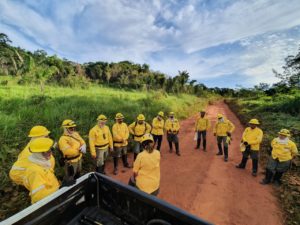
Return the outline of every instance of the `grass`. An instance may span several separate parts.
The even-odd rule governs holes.
[[[51,132],[51,137],[57,141],[62,133],[61,122],[65,119],[69,118],[75,120],[78,126],[78,130],[85,140],[87,140],[87,135],[90,128],[96,123],[96,119],[99,114],[105,114],[108,118],[108,125],[111,126],[114,122],[114,117],[117,112],[122,112],[127,123],[131,123],[139,113],[143,113],[146,117],[147,122],[151,122],[158,111],[163,111],[166,113],[173,111],[176,113],[177,117],[181,119],[189,116],[205,106],[209,100],[205,98],[198,98],[194,96],[183,94],[176,96],[163,93],[159,91],[153,92],[128,91],[92,85],[85,89],[79,88],[67,88],[50,86],[46,86],[42,94],[39,85],[25,86],[16,85],[16,80],[7,77],[0,77],[0,80],[8,80],[8,83],[4,82],[0,89],[0,147],[1,145],[0,158],[1,167],[0,176],[0,196],[5,204],[0,205],[0,220],[15,213],[29,204],[27,195],[27,191],[12,184],[8,176],[9,171],[18,154],[28,142],[27,134],[33,125],[45,125]],[[84,163],[84,170],[88,171],[91,167]],[[56,172],[61,177],[61,168],[57,167]],[[86,161],[89,161],[89,154],[87,154]]]
[[[261,151],[260,160],[261,164],[264,166],[269,156],[270,144],[271,140],[276,137],[279,130],[283,128],[289,129],[291,131],[292,135],[291,139],[296,142],[299,151],[300,149],[300,90],[292,92],[290,95],[285,94],[277,95],[272,97],[266,96],[251,98],[243,98],[226,100],[232,110],[238,115],[242,123],[246,124],[252,118],[258,118],[261,122],[261,127],[264,132],[264,138]],[[280,189],[275,190],[280,200],[282,207],[285,212],[285,224],[292,225],[300,224],[300,161],[299,156],[293,160],[292,168],[287,172],[283,178],[283,184]]]

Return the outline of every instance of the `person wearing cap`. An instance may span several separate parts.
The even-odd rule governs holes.
[[[260,148],[260,143],[262,142],[263,136],[263,131],[257,126],[261,123],[256,119],[251,119],[249,122],[249,127],[247,127],[243,133],[241,143],[242,159],[239,165],[235,166],[240,169],[245,169],[249,155],[251,155],[250,156],[252,160],[252,175],[255,176],[257,175],[258,165],[258,156]]]
[[[117,176],[118,170],[118,159],[122,157],[123,166],[126,168],[131,168],[131,167],[128,162],[127,155],[127,149],[129,134],[129,130],[127,124],[123,122],[124,118],[123,114],[119,113],[117,113],[115,118],[116,122],[113,126],[112,129],[113,140],[114,146],[113,157],[114,165],[114,169],[113,174]]]
[[[139,114],[137,117],[136,121],[130,124],[128,128],[129,128],[129,133],[133,135],[134,145],[134,150],[133,148],[134,156],[134,161],[140,152],[141,150],[141,146],[140,142],[144,134],[152,132],[151,131],[151,125],[146,122],[145,121],[145,117],[143,114]]]
[[[232,123],[232,122],[225,118],[222,114],[218,114],[217,117],[217,119],[218,119],[214,127],[213,134],[214,132],[214,136],[217,136],[218,151],[217,155],[223,155],[223,151],[224,153],[224,161],[227,162],[228,160],[228,146],[232,132],[234,131],[235,127]],[[222,146],[222,142],[223,144],[223,149]]]
[[[201,137],[202,135],[203,143],[203,150],[206,151],[206,136],[207,132],[210,127],[210,123],[209,119],[205,117],[205,111],[201,111],[200,113],[200,117],[196,120],[195,127],[195,131],[197,134],[197,144],[195,148],[195,149],[199,149],[200,147],[201,141]]]
[[[64,161],[65,166],[64,164],[65,173],[64,180],[65,182],[69,182],[78,178],[80,175],[82,168],[82,154],[86,154],[86,144],[78,132],[76,132],[76,124],[73,120],[67,119],[62,122],[63,131],[63,135],[60,138],[58,144],[59,148],[62,153]]]
[[[153,147],[154,140],[151,134],[145,134],[140,140],[143,151],[138,155],[134,163],[133,170],[133,175],[130,179],[130,184],[134,184],[140,190],[152,195],[157,196],[159,192],[160,180],[160,152]]]
[[[51,166],[51,161],[50,161],[52,153],[52,149],[54,142],[51,138],[39,138],[30,142],[29,146],[29,150],[32,154],[27,158],[29,159],[27,163],[26,170],[23,180],[24,185],[29,192],[31,199],[32,204],[48,196],[53,193],[59,189],[59,183],[57,179]]]
[[[26,168],[28,164],[28,157],[32,154],[29,150],[29,146],[32,141],[39,138],[47,137],[51,133],[50,132],[46,127],[38,125],[31,128],[31,129],[28,136],[30,139],[29,143],[26,146],[19,154],[17,160],[13,165],[9,173],[9,176],[11,180],[15,183],[19,185],[23,185],[24,186],[23,180],[26,170]],[[50,160],[52,169],[54,172],[55,164],[55,159],[53,155],[52,154]]]
[[[96,170],[97,172],[105,174],[105,161],[108,155],[108,151],[113,152],[113,140],[111,132],[109,128],[106,124],[108,118],[104,115],[102,114],[97,117],[98,124],[93,127],[89,132],[89,141],[90,151],[93,158],[96,159]]]
[[[278,133],[278,137],[273,139],[271,143],[272,151],[267,164],[266,169],[265,177],[261,182],[263,185],[271,183],[273,179],[273,183],[277,186],[280,186],[281,182],[281,178],[284,173],[287,172],[290,167],[291,163],[291,160],[298,154],[298,150],[296,144],[291,140],[290,139],[290,134],[289,130],[285,129],[281,129]]]
[[[157,116],[153,119],[152,124],[152,129],[151,134],[153,135],[154,141],[154,145],[158,144],[157,145],[157,150],[160,151],[162,141],[164,133],[164,112],[160,111]]]
[[[169,118],[166,121],[165,125],[165,129],[167,132],[167,138],[169,146],[169,152],[171,153],[173,149],[172,147],[172,143],[174,142],[176,151],[176,153],[179,157],[180,156],[179,145],[178,135],[180,127],[179,122],[175,117],[174,114],[175,116],[174,112],[170,112],[169,114]]]

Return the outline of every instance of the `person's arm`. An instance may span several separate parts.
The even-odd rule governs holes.
[[[216,121],[215,127],[214,125],[213,132],[214,136],[216,136],[217,128],[218,123]]]
[[[243,133],[242,136],[242,142],[247,142],[246,135],[248,131],[248,128],[246,128]]]
[[[198,123],[199,119],[197,119],[195,123],[195,133],[197,131]]]
[[[110,127],[107,127],[107,131],[108,135],[109,144],[111,151],[113,148],[113,140],[111,132],[109,128]]]
[[[95,140],[96,136],[94,131],[92,130],[90,130],[89,135],[89,143],[91,156],[94,158],[96,158],[95,142]]]
[[[66,156],[72,156],[70,157],[78,155],[79,149],[76,148],[71,146],[68,141],[68,137],[66,137],[62,136],[59,140],[59,148],[61,152],[62,150],[63,155]]]
[[[119,141],[117,142],[123,141],[123,139],[118,132],[117,126],[115,123],[112,128],[112,132],[113,138],[115,141]]]
[[[131,124],[130,124],[128,128],[130,133],[130,134],[134,135],[135,133],[134,129],[135,123],[135,122]]]
[[[230,129],[229,127],[229,132],[232,133],[235,129],[235,128],[234,124],[230,121],[228,119],[229,125]]]
[[[296,144],[293,142],[292,141],[291,150],[292,157],[296,157],[294,156],[298,155],[298,150]]]
[[[128,140],[129,136],[129,130],[127,124],[125,124],[125,140]]]
[[[150,124],[146,122],[146,132],[144,133],[151,133],[152,128]]]

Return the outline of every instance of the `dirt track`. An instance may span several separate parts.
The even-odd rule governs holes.
[[[195,141],[193,141],[195,116],[181,122],[180,141],[181,156],[179,157],[168,152],[166,138],[164,138],[162,148],[161,173],[161,180],[160,193],[158,197],[179,207],[199,217],[218,225],[279,225],[283,224],[281,211],[275,196],[273,190],[270,186],[266,187],[259,184],[263,176],[260,174],[255,178],[251,176],[251,161],[248,161],[247,170],[239,170],[234,167],[241,160],[241,154],[239,151],[239,144],[241,135],[244,129],[235,115],[231,112],[226,104],[221,102],[207,107],[208,117],[214,126],[215,122],[216,113],[222,113],[235,124],[236,128],[233,134],[234,139],[229,148],[229,161],[225,163],[222,156],[216,156],[217,150],[215,137],[212,135],[212,131],[208,132],[207,143],[207,152],[200,150],[195,150]],[[108,165],[107,171],[109,175],[121,181],[127,183],[132,171],[129,170],[116,176],[112,175],[112,165]]]

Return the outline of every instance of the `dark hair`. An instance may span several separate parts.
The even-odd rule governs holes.
[[[142,144],[141,144],[143,149],[150,153],[152,153],[154,149],[152,143],[154,143],[150,140],[145,140],[147,141],[142,142]]]

